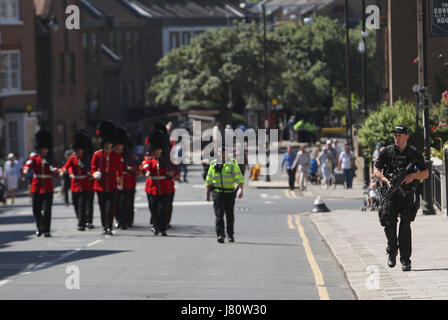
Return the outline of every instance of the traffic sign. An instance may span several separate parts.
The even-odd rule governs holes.
[[[448,36],[448,0],[430,0],[430,32],[432,36]]]

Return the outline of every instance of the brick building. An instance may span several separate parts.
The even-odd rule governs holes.
[[[38,92],[37,99],[37,104],[39,112],[39,120],[42,126],[50,130],[53,134],[53,140],[55,156],[61,160],[64,151],[70,148],[72,135],[79,129],[84,128],[85,116],[82,110],[84,96],[83,53],[81,43],[81,32],[77,30],[70,30],[65,27],[65,23],[68,16],[65,12],[67,6],[79,3],[74,0],[34,0],[36,21],[36,48],[37,88]]]
[[[378,3],[383,17],[381,27],[378,33],[378,50],[380,77],[381,100],[391,103],[400,98],[414,102],[414,94],[412,90],[413,85],[418,83],[418,64],[416,59],[418,56],[417,2],[405,0],[380,0]],[[430,35],[429,20],[429,1],[425,1],[428,5],[427,12],[427,63],[428,85],[433,96],[434,101],[440,101],[441,93],[448,88],[448,73],[438,55],[441,54],[448,58],[448,37],[434,37]]]
[[[35,111],[37,102],[36,89],[35,45],[33,40],[34,30],[34,19],[33,6],[29,6],[27,1],[11,0],[0,0],[0,124],[1,142],[0,157],[4,158],[7,153],[12,152],[21,157],[25,157],[33,150],[33,138],[37,128],[37,120]]]

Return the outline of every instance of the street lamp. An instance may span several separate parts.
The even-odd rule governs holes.
[[[348,4],[348,0],[345,0],[345,16],[346,38],[346,71],[347,93],[347,107],[348,111],[347,128],[347,141],[351,148],[353,148],[352,137],[352,123],[351,100],[351,77],[350,72],[351,74],[350,63],[350,46],[349,37]]]
[[[419,102],[419,96],[420,86],[417,84],[415,84],[412,88],[412,90],[414,94],[415,99],[415,103],[416,121],[416,126],[415,131],[417,134],[418,130],[418,124]]]
[[[362,39],[359,43],[358,49],[362,56],[362,103],[361,101],[364,116],[366,120],[368,115],[367,113],[366,98],[366,45],[365,38],[367,37],[367,33],[363,30],[361,34],[362,34]],[[363,154],[364,162],[364,188],[368,188],[370,181],[370,177],[369,162],[367,158],[366,149]],[[365,19],[363,19],[363,29],[365,26]],[[363,3],[364,5],[364,0]],[[363,11],[364,13],[364,8]]]

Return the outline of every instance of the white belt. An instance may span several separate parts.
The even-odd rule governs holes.
[[[76,176],[74,175],[70,175],[70,178],[75,179],[84,179],[88,177],[87,175]]]
[[[38,178],[45,179],[52,178],[52,176],[50,175],[44,175],[38,174],[34,174],[33,177]]]
[[[147,178],[149,179],[158,180],[162,180],[167,178],[167,176],[151,176]]]

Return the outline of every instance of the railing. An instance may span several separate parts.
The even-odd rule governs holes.
[[[442,182],[443,166],[436,166],[438,167],[433,167],[432,184],[431,182],[432,187],[433,203],[437,206],[439,210],[442,210],[442,186],[441,184]]]

